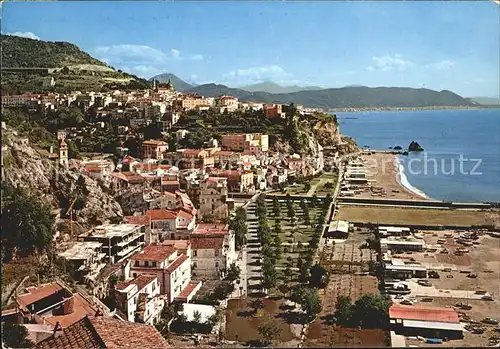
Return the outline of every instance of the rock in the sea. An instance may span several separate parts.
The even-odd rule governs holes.
[[[413,151],[422,151],[424,150],[420,145],[418,142],[412,141],[408,147],[408,151],[412,152]]]
[[[396,146],[392,149],[397,150],[402,150],[402,147],[400,146]]]

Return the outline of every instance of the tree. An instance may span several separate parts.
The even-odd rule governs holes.
[[[305,288],[299,300],[299,304],[300,304],[302,309],[310,320],[314,318],[321,310],[322,306],[321,307],[321,302],[318,296],[316,289],[310,288]]]
[[[33,346],[35,344],[28,339],[28,331],[25,326],[17,324],[6,323],[2,323],[2,337],[5,345],[10,348],[28,348]]]
[[[313,194],[312,198],[311,196],[311,203],[314,208],[318,203],[318,196],[316,194]]]
[[[283,273],[285,277],[286,280],[290,282],[292,279],[293,273],[291,267],[288,265],[287,265],[284,270]]]
[[[350,297],[343,295],[337,297],[336,305],[336,309],[335,316],[337,320],[336,323],[346,327],[351,325],[352,317],[352,313],[353,309],[352,304]]]
[[[283,283],[278,286],[279,291],[283,294],[283,297],[286,297],[286,295],[289,291],[290,288],[289,287],[287,283]]]
[[[385,328],[387,325],[389,302],[384,296],[373,294],[364,294],[355,302],[353,312],[353,322],[354,322],[363,328]]]
[[[200,323],[198,324],[202,323],[202,317],[201,313],[197,310],[196,309],[193,313],[193,322]]]
[[[269,319],[269,320],[259,326],[258,329],[259,334],[263,337],[264,341],[265,346],[266,345],[270,344],[273,340],[277,338],[281,332],[281,330],[278,323],[275,319]]]
[[[317,263],[310,269],[310,282],[311,286],[319,288],[321,287],[325,287],[328,281],[328,273],[326,269]]]
[[[311,184],[310,182],[306,182],[304,186],[304,188],[305,192],[309,192],[310,189],[311,191]]]
[[[279,235],[275,235],[274,240],[274,248],[275,256],[276,260],[277,260],[281,259],[283,252],[282,242]]]
[[[71,159],[80,159],[81,157],[78,148],[74,142],[69,140],[67,141],[66,141],[68,148],[68,158]]]
[[[250,301],[248,305],[253,309],[255,314],[257,315],[260,309],[264,308],[264,304],[261,298],[256,298],[251,301]]]
[[[1,223],[2,227],[2,249],[4,249],[6,261],[11,260],[14,249],[20,256],[26,256],[38,251],[43,251],[52,243],[52,227],[54,220],[52,213],[49,207],[43,204],[37,199],[28,195],[23,192],[15,189],[11,198],[7,198],[7,204],[2,209]],[[5,200],[5,193],[2,199]]]
[[[240,278],[241,269],[236,263],[232,263],[229,268],[227,272],[227,274],[225,278],[228,281],[232,282]]]
[[[132,156],[133,157],[139,157],[140,155],[140,146],[138,140],[135,138],[129,138],[124,142],[123,147],[128,149],[128,154]]]
[[[278,197],[275,196],[273,199],[273,213],[275,217],[280,217],[281,211],[281,206]]]

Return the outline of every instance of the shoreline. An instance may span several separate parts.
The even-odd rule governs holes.
[[[427,107],[357,107],[335,108],[328,109],[328,113],[345,112],[343,113],[356,112],[370,112],[399,111],[417,111],[440,110],[472,110],[495,109],[500,108],[500,107],[494,108],[490,107],[478,106],[431,106]]]
[[[418,196],[426,200],[434,200],[425,193],[419,189],[413,186],[409,181],[406,175],[404,166],[397,155],[395,155],[394,164],[396,171],[396,180],[399,185],[405,190],[410,193]]]

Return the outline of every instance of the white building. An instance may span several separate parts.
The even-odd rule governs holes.
[[[141,251],[130,258],[131,264],[130,273],[134,278],[140,275],[156,275],[159,281],[161,294],[165,296],[169,304],[174,301],[177,297],[183,297],[188,302],[202,285],[197,283],[191,283],[191,258],[185,254],[179,252],[174,246],[158,245],[148,245],[143,251]]]
[[[165,302],[160,296],[160,286],[156,275],[140,275],[132,280],[120,282],[115,286],[115,290],[117,307],[121,309],[127,316],[127,320],[131,322],[141,322],[152,325],[160,321],[161,313]]]
[[[224,276],[226,271],[232,263],[236,262],[237,256],[235,248],[235,240],[234,233],[228,229],[227,225],[225,226],[213,224],[200,224],[191,235],[191,242],[193,266],[193,273],[198,277],[202,277],[219,278]]]

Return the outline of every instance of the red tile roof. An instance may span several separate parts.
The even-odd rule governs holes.
[[[169,210],[163,209],[158,209],[154,210],[150,210],[146,211],[146,215],[150,217],[151,221],[160,220],[173,220],[177,218],[177,212]]]
[[[114,172],[113,171],[112,176],[130,183],[142,183],[146,181],[146,179],[138,174],[137,174],[133,172]]]
[[[171,273],[173,272],[182,265],[185,261],[189,259],[189,257],[183,254],[182,254],[175,260],[170,264],[168,266],[166,269],[169,273]]]
[[[202,281],[190,281],[187,286],[183,289],[177,297],[175,297],[176,300],[180,300],[187,301],[187,299],[193,292],[198,286],[201,282]]]
[[[154,281],[157,277],[153,275],[140,275],[134,279],[127,281],[123,281],[116,284],[115,289],[120,291],[126,289],[129,285],[133,284],[137,285],[138,291],[142,290],[143,288]]]
[[[193,219],[196,214],[196,209],[192,208],[193,209],[186,208],[182,208],[178,210],[178,216],[182,217],[189,220]],[[194,214],[193,212],[194,210]]]
[[[176,253],[176,249],[170,246],[158,245],[150,245],[145,247],[143,251],[137,253],[131,257],[131,260],[136,261],[163,261],[169,258],[172,254]]]
[[[34,348],[43,349],[60,349],[75,348],[94,349],[107,348],[112,349],[131,348],[152,349],[169,348],[171,347],[158,331],[153,326],[142,324],[123,321],[117,319],[100,317],[86,317],[63,331],[57,338],[51,337],[37,344]]]
[[[62,333],[56,337],[50,337],[42,341],[35,345],[35,349],[64,349],[71,348],[94,349],[99,349],[105,346],[101,338],[96,333],[88,317],[85,317],[74,324],[64,329]]]
[[[458,314],[454,309],[439,307],[408,306],[398,305],[394,305],[389,308],[389,317],[392,319],[417,320],[424,321],[434,321],[455,323],[459,323],[459,319]]]
[[[142,145],[146,145],[161,146],[166,146],[167,144],[166,142],[159,140],[147,140],[143,142]]]
[[[133,224],[149,226],[151,221],[150,217],[146,215],[141,215],[143,216],[125,216],[124,219],[125,223],[129,224]]]
[[[158,331],[152,326],[144,324],[134,323],[109,318],[99,317],[90,318],[91,323],[104,343],[106,348],[113,349],[131,348],[152,349],[167,348],[171,347]]]
[[[224,237],[195,237],[191,234],[191,241],[192,249],[196,250],[201,249],[222,249],[224,242]]]
[[[43,299],[53,295],[64,290],[65,288],[57,282],[52,282],[54,283],[45,284],[38,287],[33,287],[27,288],[27,293],[17,296],[17,300],[18,304],[22,307],[26,307],[31,304],[35,303]]]
[[[94,306],[87,301],[81,294],[75,293],[72,298],[73,306],[73,311],[69,314],[46,317],[45,321],[54,326],[55,326],[58,321],[62,328],[66,328],[76,323],[88,315],[93,316],[96,314],[97,310]]]
[[[216,235],[225,235],[229,234],[229,230],[228,225],[220,224],[199,224],[193,232],[192,234],[195,235],[203,236],[203,235],[207,236]]]

